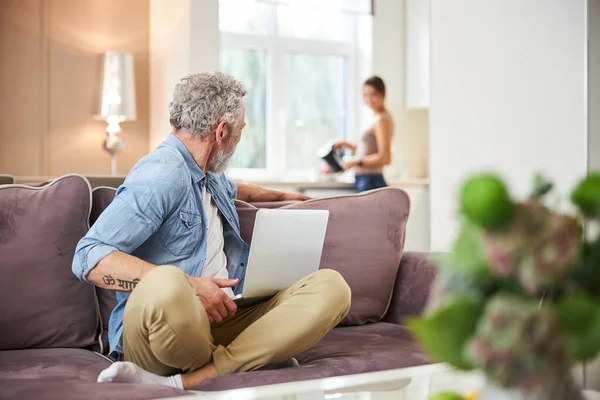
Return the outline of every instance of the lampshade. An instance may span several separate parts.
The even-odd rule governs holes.
[[[103,55],[102,64],[99,106],[95,118],[104,120],[115,119],[119,121],[136,120],[136,108],[135,85],[133,57],[130,53],[111,52],[107,52]]]

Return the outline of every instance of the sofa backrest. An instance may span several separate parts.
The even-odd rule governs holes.
[[[0,291],[0,350],[56,347],[79,348],[91,348],[97,345],[96,333],[98,328],[97,304],[93,286],[78,280],[70,270],[76,245],[89,228],[89,217],[91,209],[91,190],[88,182],[83,176],[69,175],[38,186],[16,185],[0,186]]]
[[[125,176],[96,175],[85,175],[85,177],[88,181],[92,189],[99,187],[110,187],[117,188],[125,181]],[[50,181],[56,178],[55,177],[41,176],[28,176],[24,177],[18,176],[14,178],[14,183],[20,184],[35,185],[41,182]],[[0,185],[1,183],[1,179],[0,177]]]

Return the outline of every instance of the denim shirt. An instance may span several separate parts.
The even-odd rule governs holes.
[[[232,279],[240,279],[240,283],[232,289],[236,295],[242,292],[249,249],[240,237],[239,220],[234,203],[237,190],[236,185],[223,174],[204,173],[181,141],[172,134],[163,143],[137,163],[117,191],[115,199],[105,210],[77,246],[72,266],[73,273],[80,279],[86,281],[88,273],[107,255],[119,251],[135,256],[154,265],[174,265],[193,277],[200,277],[206,260],[207,242],[206,216],[204,211],[202,191],[205,185],[218,207],[223,221],[224,249],[226,255],[228,275]],[[109,325],[110,353],[122,353],[123,314],[129,293],[117,292],[118,304],[111,314]]]

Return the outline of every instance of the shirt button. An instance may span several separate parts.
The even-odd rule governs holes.
[[[230,217],[229,220],[230,221],[232,221],[234,219]]]
[[[192,226],[192,222],[188,221],[187,224],[188,227],[191,227]]]
[[[239,265],[244,266],[245,266],[245,263],[243,262]]]

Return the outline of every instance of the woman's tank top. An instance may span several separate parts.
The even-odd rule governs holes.
[[[374,126],[373,124],[362,136],[360,142],[357,147],[356,155],[359,159],[365,156],[378,153],[378,149]],[[355,175],[382,174],[383,172],[383,167],[361,167],[357,166],[355,169]],[[385,118],[391,120],[391,116],[387,112],[377,117],[374,124],[379,121],[380,118]],[[393,120],[392,122],[392,136],[393,134]]]

